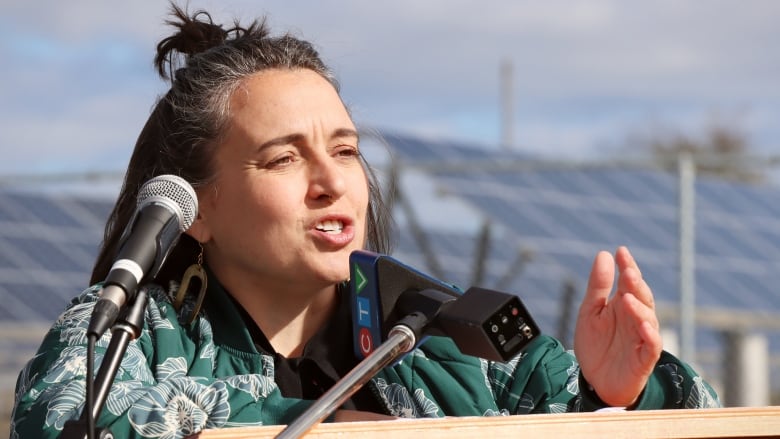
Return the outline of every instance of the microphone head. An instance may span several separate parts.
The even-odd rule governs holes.
[[[177,216],[179,227],[181,232],[188,230],[193,223],[198,211],[198,203],[196,193],[190,184],[185,180],[179,176],[168,174],[157,176],[147,181],[139,190],[137,201],[137,208],[139,212],[147,204],[160,204],[165,206]]]

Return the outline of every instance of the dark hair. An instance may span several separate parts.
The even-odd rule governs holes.
[[[171,89],[159,99],[137,140],[120,193],[105,227],[103,242],[92,273],[91,284],[105,279],[121,244],[121,235],[136,210],[138,191],[145,182],[158,175],[173,174],[184,178],[196,189],[210,183],[214,176],[212,159],[228,121],[230,96],[246,78],[258,72],[272,68],[310,69],[329,81],[338,92],[339,86],[333,75],[310,43],[287,34],[278,37],[270,36],[265,20],[252,22],[248,27],[243,27],[236,21],[228,30],[215,23],[206,11],[197,11],[191,16],[172,3],[172,19],[165,22],[177,28],[175,33],[158,43],[155,65],[161,77],[171,81]],[[382,253],[390,252],[389,219],[374,173],[361,155],[369,186],[369,202],[367,220],[367,248]],[[187,235],[182,235],[156,279],[162,285],[167,286],[167,281],[177,279],[186,267],[195,261],[199,248],[197,242]]]

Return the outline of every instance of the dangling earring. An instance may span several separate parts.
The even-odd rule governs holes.
[[[200,252],[196,262],[188,267],[183,276],[173,304],[175,309],[178,311],[180,310],[191,284],[192,278],[196,279],[200,283],[197,298],[192,312],[186,324],[191,324],[195,319],[199,312],[204,299],[207,287],[207,274],[203,266],[203,246],[199,242]]]

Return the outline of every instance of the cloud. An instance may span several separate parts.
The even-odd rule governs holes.
[[[681,120],[694,127],[714,112],[741,112],[749,137],[764,148],[779,142],[776,120],[780,120],[780,57],[774,56],[780,36],[780,3],[770,0],[739,0],[632,2],[597,0],[588,2],[508,0],[486,2],[460,0],[398,1],[385,3],[344,0],[302,5],[298,2],[190,0],[190,9],[207,8],[218,21],[228,22],[236,15],[246,20],[267,13],[273,30],[291,32],[314,42],[343,83],[343,96],[363,124],[419,134],[459,138],[497,144],[500,131],[499,66],[503,59],[513,62],[515,122],[518,142],[533,150],[595,151],[603,143],[648,119]],[[42,0],[7,4],[0,22],[0,55],[4,61],[0,84],[0,149],[21,151],[17,158],[7,159],[1,169],[51,169],[74,166],[92,166],[112,151],[118,157],[126,156],[156,96],[166,87],[150,66],[156,43],[170,31],[164,24],[168,3],[155,0],[120,2]],[[64,151],[74,152],[66,161]],[[123,167],[123,159],[111,163]]]

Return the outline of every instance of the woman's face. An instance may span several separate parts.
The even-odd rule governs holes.
[[[309,288],[322,288],[349,278],[348,257],[353,250],[362,248],[365,238],[368,191],[367,179],[358,154],[358,138],[355,126],[333,86],[319,75],[308,69],[276,69],[259,73],[247,79],[231,96],[229,128],[215,155],[216,182],[200,191],[199,217],[189,234],[205,244],[207,263],[228,289],[253,285],[304,291]]]

